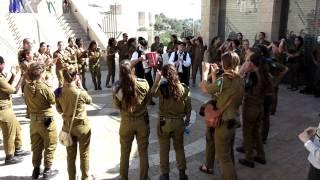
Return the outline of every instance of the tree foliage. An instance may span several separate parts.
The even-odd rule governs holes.
[[[163,13],[161,13],[155,16],[155,22],[154,29],[156,34],[160,36],[161,42],[167,45],[170,40],[170,36],[171,34],[175,34],[181,38],[183,38],[189,36],[199,35],[200,24],[200,20],[186,19],[181,19],[183,20],[171,18],[166,17]]]

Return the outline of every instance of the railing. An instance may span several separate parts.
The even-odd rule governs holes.
[[[233,32],[231,31],[236,32],[240,32],[237,28],[231,21],[227,16],[226,19],[226,26],[229,31],[228,33]]]
[[[121,32],[118,32],[118,29],[117,24],[118,26],[117,15],[116,8],[114,8],[103,17],[102,22],[102,27],[101,27],[103,31],[107,36],[108,37],[113,37],[117,39],[121,34]]]

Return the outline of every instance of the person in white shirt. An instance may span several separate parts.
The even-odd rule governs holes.
[[[148,61],[146,55],[147,50],[148,46],[148,42],[144,39],[145,38],[139,37],[138,42],[139,44],[137,50],[132,54],[131,61],[131,66],[134,67],[136,77],[142,79],[146,79],[149,85],[149,87],[152,87],[153,85],[153,79],[151,69],[152,68],[148,66]],[[155,105],[155,104],[151,98],[150,105]]]
[[[305,147],[309,152],[308,160],[310,163],[310,167],[308,176],[308,180],[319,180],[320,178],[320,125],[319,123],[318,127],[310,127],[306,128],[303,132],[298,135],[299,139],[303,142]]]
[[[171,53],[171,55],[169,59],[168,64],[174,64],[177,69],[179,77],[181,82],[188,86],[189,86],[189,79],[188,77],[190,74],[191,59],[189,53],[185,51],[186,44],[182,42],[180,42],[178,46],[178,51],[174,52],[176,53]]]

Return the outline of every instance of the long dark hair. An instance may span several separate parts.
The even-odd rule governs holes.
[[[95,44],[97,47],[97,42],[93,40],[92,42],[91,40],[88,50],[94,50],[93,47]]]
[[[78,48],[83,47],[83,42],[81,38],[76,38],[76,41],[75,42],[78,47]]]
[[[39,46],[38,52],[40,53],[41,51],[41,47],[44,45],[48,45],[44,42],[41,42]]]
[[[298,36],[294,39],[298,39],[300,43],[299,46],[296,47],[297,50],[301,50],[299,49],[303,46],[304,40],[302,36]]]
[[[130,62],[126,60],[126,61],[121,62],[120,67],[120,87],[122,91],[123,95],[123,100],[125,103],[125,105],[124,110],[132,112],[135,105],[136,105],[137,101],[137,96],[135,80],[136,78],[134,72],[134,70],[132,70]]]
[[[272,84],[269,73],[269,69],[268,68],[264,62],[264,60],[261,52],[255,52],[249,56],[249,60],[257,67],[258,67],[258,72],[260,76],[261,80],[261,86],[260,91],[263,92],[269,87],[273,85]],[[257,51],[259,51],[258,49]]]
[[[173,97],[175,101],[181,101],[181,96],[182,98],[183,94],[179,88],[179,83],[180,83],[178,74],[176,69],[172,64],[168,64],[163,67],[162,72],[163,76],[167,79],[168,83],[169,96],[173,96]]]
[[[111,37],[113,38],[109,38],[108,43],[109,48],[110,47],[115,46],[113,44],[115,40],[115,38]]]

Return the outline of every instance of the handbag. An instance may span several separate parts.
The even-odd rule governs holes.
[[[70,135],[73,124],[73,123],[75,116],[76,111],[79,97],[80,93],[80,90],[78,90],[77,93],[76,101],[75,103],[75,107],[74,109],[72,118],[70,123],[69,130],[70,131],[66,132],[63,130],[62,129],[59,135],[59,142],[63,145],[67,147],[71,146],[73,143],[73,141],[71,135]]]
[[[212,128],[216,128],[220,126],[222,122],[222,116],[223,112],[227,109],[232,102],[236,98],[237,94],[234,94],[230,96],[227,101],[221,109],[219,111],[217,108],[215,105],[216,104],[208,103],[206,104],[204,108],[204,117],[207,127]]]

